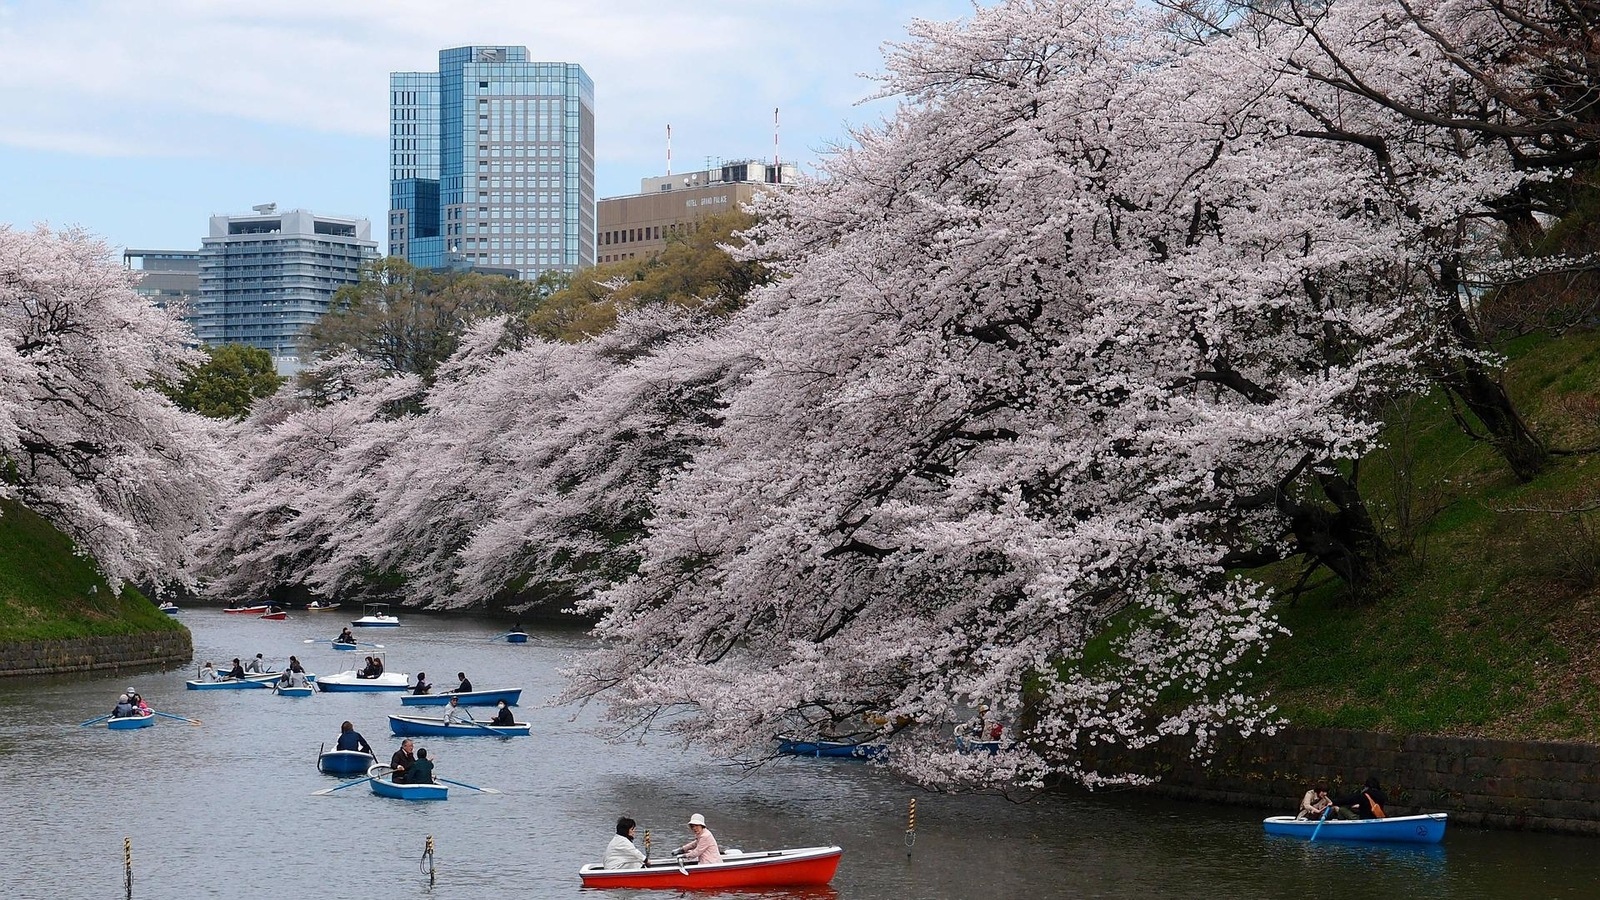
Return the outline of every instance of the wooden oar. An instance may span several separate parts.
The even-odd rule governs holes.
[[[435,780],[460,787],[477,791],[487,794],[501,794],[502,792],[496,789],[479,787],[454,780],[435,776]]]
[[[1325,808],[1322,815],[1319,819],[1318,825],[1314,829],[1310,837],[1308,842],[1314,842],[1321,828],[1326,821],[1334,806],[1331,805]]]
[[[192,725],[198,726],[203,723],[199,720],[182,716],[155,711],[153,711],[153,715],[160,716],[180,721],[184,721]]]
[[[320,796],[329,794],[350,787],[366,783],[378,778],[387,773],[381,773],[378,775],[373,775],[369,776],[331,788],[324,789],[312,792],[311,796]]]
[[[106,720],[112,717],[113,714],[105,714],[86,721],[79,724],[79,727],[86,727]]]

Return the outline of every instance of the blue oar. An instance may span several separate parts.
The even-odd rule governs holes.
[[[488,641],[499,641],[516,632],[509,631],[486,639]]]
[[[1330,806],[1324,809],[1323,813],[1319,820],[1318,824],[1312,833],[1308,842],[1314,842],[1318,833],[1334,807]]]
[[[460,787],[477,791],[487,794],[501,794],[502,792],[498,790],[490,788],[484,788],[445,778],[435,776],[435,780]]]
[[[153,712],[154,715],[160,716],[180,721],[184,721],[192,725],[198,726],[202,724],[200,720],[177,715],[159,712]]]
[[[496,730],[484,724],[468,718],[466,722],[486,731],[504,740],[508,740],[512,738],[512,734],[507,733]]]
[[[378,775],[369,776],[331,788],[323,789],[312,793],[311,796],[318,796],[330,794],[340,790],[369,782],[388,773],[381,773]]]
[[[112,714],[105,714],[78,724],[81,727],[86,727],[103,721],[112,717]]]

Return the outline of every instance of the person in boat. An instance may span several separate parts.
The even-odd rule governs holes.
[[[435,783],[433,772],[434,768],[433,760],[429,759],[427,748],[418,748],[416,755],[416,759],[408,773],[405,783],[410,784],[431,784]]]
[[[367,656],[364,668],[357,673],[357,678],[367,679],[376,678],[381,672],[373,656]]]
[[[502,699],[497,702],[497,712],[490,724],[498,726],[511,726],[516,724],[513,713],[505,700]]]
[[[136,714],[142,716],[148,716],[154,713],[153,711],[138,692],[134,691],[130,688],[129,691],[129,701]]]
[[[451,725],[475,721],[468,709],[459,705],[458,697],[451,696],[444,712],[443,718],[446,725]]]
[[[269,672],[262,653],[257,653],[247,666],[244,671],[251,674],[264,674]]]
[[[705,864],[716,864],[723,861],[715,837],[706,825],[702,814],[696,813],[691,815],[688,823],[696,838],[677,849],[676,854],[682,856],[686,862]]]
[[[1368,776],[1363,787],[1357,791],[1334,799],[1335,809],[1333,814],[1343,819],[1374,819],[1387,817],[1384,808],[1389,801],[1376,776]]]
[[[296,656],[290,655],[287,670],[293,673],[304,675],[305,673],[303,666]]]
[[[239,658],[234,658],[232,667],[225,677],[232,679],[243,679],[247,675]]]
[[[1329,809],[1332,805],[1326,785],[1318,783],[1311,786],[1303,795],[1297,815],[1301,819],[1321,819],[1325,812],[1331,815]]]
[[[430,693],[432,689],[431,683],[427,682],[425,673],[418,671],[417,680],[412,691],[413,695],[425,695]]]
[[[203,682],[216,682],[221,680],[220,676],[212,662],[207,661],[203,666],[199,674],[199,680]]]
[[[402,741],[401,747],[391,756],[389,766],[393,772],[392,780],[396,783],[405,783],[413,766],[416,762],[416,757],[411,739],[407,738]]]
[[[374,677],[383,675],[385,671],[385,666],[383,658],[380,656],[373,656],[373,664],[375,671]]]
[[[352,722],[344,721],[340,727],[340,733],[335,749],[342,751],[356,751],[368,753],[375,757],[375,753],[359,732],[355,730]]]
[[[473,691],[473,685],[463,672],[458,672],[458,678],[459,684],[451,693],[468,693]]]
[[[123,718],[132,717],[138,715],[127,694],[120,694],[111,716],[113,718]]]
[[[635,869],[643,867],[646,862],[646,855],[637,848],[633,842],[637,826],[634,819],[624,816],[617,819],[616,832],[606,849],[603,860],[603,868],[610,870]]]
[[[337,643],[341,643],[354,644],[358,642],[348,627],[345,627],[335,641]]]

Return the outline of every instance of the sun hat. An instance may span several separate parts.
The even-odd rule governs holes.
[[[691,815],[688,824],[692,826],[697,825],[704,827],[706,823],[702,814],[697,813]]]

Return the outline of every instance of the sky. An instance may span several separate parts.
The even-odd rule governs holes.
[[[258,203],[370,218],[380,237],[388,207],[387,157],[388,77],[391,71],[436,71],[439,49],[473,44],[527,46],[533,60],[579,63],[596,83],[596,196],[636,194],[640,179],[666,172],[666,127],[671,125],[673,172],[704,168],[708,159],[771,158],[774,108],[780,110],[780,155],[805,167],[848,138],[848,126],[875,123],[894,112],[891,99],[861,103],[877,89],[869,75],[882,71],[884,43],[902,41],[913,18],[946,21],[971,16],[973,0],[759,0],[271,0],[0,0],[0,225],[85,228],[119,249],[197,249],[213,214],[246,213]]]

